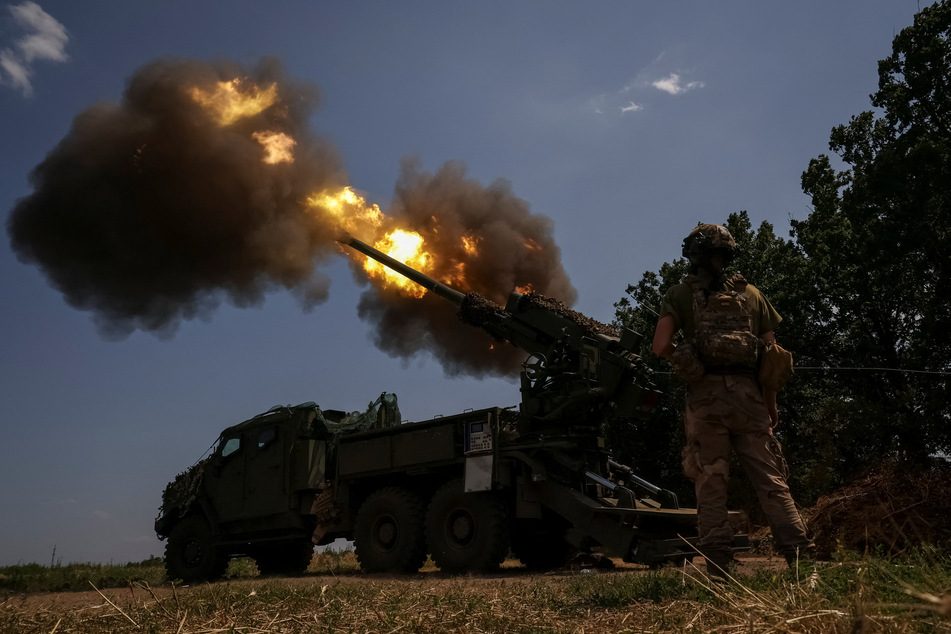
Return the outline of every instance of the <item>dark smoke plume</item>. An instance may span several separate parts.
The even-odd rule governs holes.
[[[299,203],[308,193],[345,180],[335,150],[311,136],[305,124],[318,99],[315,87],[286,80],[277,62],[265,61],[250,72],[227,63],[208,64],[191,61],[158,61],[139,69],[130,80],[120,103],[94,105],[75,118],[71,131],[30,174],[34,193],[18,202],[7,221],[13,248],[21,262],[36,263],[73,308],[92,311],[101,335],[120,339],[138,328],[171,335],[182,318],[207,317],[224,296],[239,307],[259,304],[268,290],[278,285],[293,290],[307,307],[326,299],[328,281],[314,269],[314,260],[334,252],[331,229],[315,224]],[[282,104],[227,126],[220,126],[187,92],[192,86],[212,90],[217,82],[248,76],[257,84],[277,84]],[[251,130],[279,130],[296,138],[295,163],[264,164],[264,147],[252,138]]]
[[[396,189],[396,199],[388,213],[401,225],[408,225],[424,237],[428,250],[436,254],[436,272],[431,276],[465,292],[475,292],[503,306],[510,292],[522,286],[571,304],[576,300],[576,292],[560,262],[560,251],[553,239],[553,223],[549,218],[530,213],[528,204],[511,193],[508,183],[500,180],[487,187],[466,178],[462,164],[449,162],[434,175],[420,172],[412,161],[406,161]],[[507,344],[494,341],[481,331],[462,323],[444,300],[428,294],[422,300],[369,290],[362,295],[359,305],[359,315],[376,325],[375,344],[393,357],[409,357],[421,350],[428,350],[440,360],[447,374],[516,374],[527,354]],[[462,236],[475,237],[474,253],[467,253],[462,247]]]
[[[334,148],[311,133],[306,123],[319,98],[315,86],[287,79],[278,63],[267,60],[250,70],[228,63],[162,60],[144,66],[131,77],[121,102],[93,106],[77,116],[70,131],[30,175],[34,192],[16,203],[6,226],[19,260],[39,266],[72,307],[91,311],[102,336],[121,339],[138,328],[169,337],[183,319],[207,318],[223,300],[240,307],[260,304],[267,292],[284,287],[295,294],[306,309],[326,299],[329,281],[315,266],[341,250],[334,240],[338,230],[303,203],[309,195],[346,186],[348,181]],[[572,303],[577,295],[562,267],[549,218],[537,215],[501,181],[486,187],[466,178],[462,165],[449,162],[434,174],[422,173],[412,162],[405,162],[386,224],[420,232],[436,264],[431,276],[464,292],[476,292],[502,305],[513,288],[524,287]],[[426,350],[438,358],[448,374],[514,374],[526,354],[460,322],[453,307],[436,297],[410,298],[372,283],[359,302],[359,315],[375,325],[374,342],[389,355],[408,358]],[[276,86],[280,101],[256,114],[222,126],[188,92],[195,87],[208,91],[237,77],[247,81],[241,85]],[[293,163],[264,164],[265,150],[252,133],[264,130],[282,132],[296,140]],[[355,261],[358,280],[368,279]]]

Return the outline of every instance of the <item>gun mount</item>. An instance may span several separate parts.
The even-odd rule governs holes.
[[[627,328],[621,334],[611,327],[570,309],[558,300],[536,293],[512,292],[504,308],[477,293],[463,293],[431,278],[347,234],[338,240],[410,279],[456,306],[460,320],[483,330],[497,340],[507,342],[529,353],[521,374],[520,432],[538,432],[582,427],[597,428],[606,417],[647,417],[660,397],[651,378],[651,371],[636,352],[643,337]]]

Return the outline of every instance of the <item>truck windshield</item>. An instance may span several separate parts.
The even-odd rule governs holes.
[[[231,455],[240,450],[241,446],[241,441],[240,437],[231,437],[223,440],[221,447],[220,454],[223,458]]]

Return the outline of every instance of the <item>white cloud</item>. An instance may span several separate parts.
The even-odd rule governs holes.
[[[686,81],[679,72],[672,72],[677,68],[675,60],[671,60],[665,50],[612,93],[601,94],[591,100],[592,111],[599,115],[609,112],[617,113],[620,118],[630,113],[635,113],[650,109],[652,98],[657,99],[653,89],[659,90],[671,95],[679,95],[705,86],[703,81]]]
[[[0,51],[0,70],[5,72],[0,73],[0,80],[22,91],[25,95],[29,96],[32,92],[32,88],[29,80],[30,74],[30,69],[14,55],[9,49]]]
[[[678,73],[671,73],[668,77],[652,82],[652,86],[657,89],[672,95],[678,95],[696,88],[703,88],[704,82],[695,81],[684,83]]]
[[[32,63],[37,60],[64,62],[68,59],[64,49],[69,38],[65,27],[34,2],[28,0],[22,4],[7,6],[14,20],[26,33],[11,46],[0,51],[0,82],[18,89],[26,96],[31,96],[33,91],[30,79],[32,72]]]
[[[113,515],[107,511],[99,509],[97,509],[92,512],[92,516],[100,520],[107,520],[112,519]]]

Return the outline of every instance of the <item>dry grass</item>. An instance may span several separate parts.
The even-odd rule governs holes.
[[[860,552],[879,549],[890,554],[897,554],[921,544],[951,544],[951,489],[948,485],[951,472],[948,468],[913,471],[898,469],[895,465],[887,464],[876,470],[821,498],[805,514],[809,527],[815,534],[816,545],[821,555],[828,556],[841,548]]]
[[[13,595],[0,602],[0,632],[14,632],[456,632],[951,632],[951,564],[923,551],[914,558],[901,561],[867,558],[831,563],[794,572],[765,568],[739,573],[729,585],[712,584],[699,568],[669,569],[656,572],[627,568],[612,572],[530,575],[516,568],[488,577],[448,577],[432,571],[409,577],[390,578],[356,573],[348,564],[351,555],[316,557],[312,569],[322,570],[299,579],[243,579],[190,587],[152,586],[137,582],[124,589],[92,589],[82,593]]]

